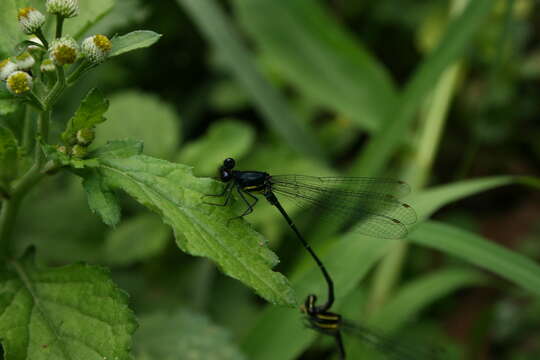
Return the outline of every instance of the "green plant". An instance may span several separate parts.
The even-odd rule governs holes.
[[[401,89],[388,69],[319,2],[308,0],[273,1],[261,0],[231,0],[232,15],[227,15],[216,0],[177,0],[215,52],[208,64],[213,76],[197,92],[190,83],[180,109],[187,119],[202,103],[214,112],[229,116],[210,125],[201,136],[182,143],[180,122],[195,128],[194,121],[179,118],[174,107],[159,97],[136,89],[104,96],[149,75],[151,84],[161,88],[173,81],[178,88],[189,71],[165,75],[157,69],[162,58],[171,59],[182,45],[169,46],[167,56],[130,57],[130,51],[151,47],[161,36],[153,31],[135,31],[109,39],[94,32],[106,33],[147,16],[142,2],[135,0],[108,0],[82,1],[66,0],[35,1],[3,0],[0,4],[0,75],[4,81],[0,88],[0,334],[5,360],[48,359],[175,359],[184,356],[208,359],[294,359],[313,343],[317,334],[304,329],[296,304],[309,293],[324,293],[319,272],[302,252],[283,252],[286,277],[273,269],[279,261],[268,245],[279,246],[286,232],[278,213],[261,205],[249,218],[265,236],[243,221],[227,224],[235,209],[201,205],[201,195],[219,192],[221,183],[195,175],[210,175],[225,156],[241,158],[242,167],[279,172],[379,176],[396,163],[389,175],[403,178],[414,187],[410,202],[420,217],[407,242],[395,242],[344,233],[319,221],[306,228],[311,244],[318,249],[335,279],[340,313],[385,330],[398,332],[432,305],[465,288],[487,286],[525,294],[534,300],[540,296],[540,266],[523,252],[507,249],[446,219],[428,219],[443,206],[485,191],[512,184],[540,187],[537,177],[499,176],[468,179],[428,188],[452,100],[459,95],[471,56],[468,51],[487,21],[507,24],[513,1],[501,8],[491,0],[453,1],[451,10],[433,7],[435,30],[422,28],[423,59]],[[449,259],[429,273],[409,269],[418,252],[427,257],[435,249]],[[415,15],[423,7],[410,0],[399,15],[385,8],[382,0],[379,15],[417,26]],[[251,104],[260,113],[265,129],[259,131],[229,115],[250,116],[240,111]],[[170,33],[188,34],[158,1],[150,6],[164,26],[173,23]],[[419,336],[443,333],[440,319],[431,317]],[[359,345],[346,341],[352,357],[377,358]],[[364,133],[371,136],[360,152],[352,145]],[[213,264],[246,287],[218,276]],[[256,45],[253,51],[243,44],[240,30]],[[270,303],[263,308],[253,300],[253,291]],[[498,275],[513,286],[502,284],[478,269]],[[458,348],[454,341],[442,339],[446,346]],[[181,256],[178,251],[212,260]],[[361,282],[373,270],[369,285]],[[211,325],[208,316],[222,326]],[[173,235],[175,247],[168,246]]]

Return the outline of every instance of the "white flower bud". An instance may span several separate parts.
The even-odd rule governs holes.
[[[32,78],[29,74],[23,71],[16,71],[10,75],[7,79],[6,86],[11,93],[15,95],[21,95],[29,92],[32,88],[33,83]]]
[[[41,40],[36,36],[31,36],[28,40],[32,42],[43,46],[43,44]],[[30,52],[43,50],[44,49],[36,45],[31,45],[29,46],[28,46],[27,50],[30,51]]]
[[[32,7],[27,7],[19,9],[17,18],[20,25],[24,33],[29,34],[33,34],[42,27],[45,21],[45,16],[38,10]]]
[[[0,80],[6,80],[9,75],[10,75],[18,69],[16,64],[8,58],[0,62]]]
[[[82,44],[81,49],[82,54],[93,64],[97,64],[101,63],[105,61],[112,49],[112,43],[106,36],[102,35],[95,35],[85,39]]]
[[[52,72],[56,69],[54,64],[51,59],[44,59],[40,66],[40,71],[43,72]]]
[[[46,9],[48,13],[59,15],[65,18],[69,18],[77,16],[79,13],[79,5],[78,0],[47,0],[46,5]]]
[[[77,43],[73,38],[69,37],[64,37],[55,40],[51,43],[50,50],[50,56],[54,63],[61,66],[63,65],[72,64],[77,60],[79,53],[79,47]]]
[[[16,57],[15,56],[15,61],[18,68],[18,69],[22,70],[26,70],[32,68],[33,65],[34,67],[35,61],[35,60],[29,52],[25,52],[20,55]]]

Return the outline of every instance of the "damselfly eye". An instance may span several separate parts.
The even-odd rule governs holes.
[[[223,165],[224,169],[231,170],[235,167],[235,160],[232,158],[226,158],[223,163]]]

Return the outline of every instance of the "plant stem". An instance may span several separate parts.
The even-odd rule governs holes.
[[[24,122],[22,142],[22,146],[26,154],[30,153],[30,147],[32,143],[33,126],[32,121],[32,115],[30,107],[30,105],[25,105],[24,110]]]
[[[56,65],[57,80],[54,86],[50,92],[45,99],[45,103],[46,109],[51,109],[54,104],[65,88],[66,84],[64,69],[62,66]]]
[[[49,45],[41,29],[38,29],[35,33],[36,37],[38,37],[41,42],[42,42],[44,47],[47,49],[49,48]]]
[[[56,36],[55,36],[57,39],[62,37],[62,33],[64,20],[64,17],[60,15],[57,15],[56,30]]]
[[[35,164],[38,168],[38,172],[40,170],[43,164],[45,159],[45,155],[42,150],[40,142],[47,142],[48,140],[49,125],[50,119],[50,111],[43,111],[40,115],[38,119],[37,140],[35,146]]]

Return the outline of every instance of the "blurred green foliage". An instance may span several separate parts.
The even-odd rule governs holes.
[[[442,344],[451,359],[537,359],[540,355],[540,254],[539,199],[540,149],[537,99],[540,95],[539,3],[533,0],[376,1],[313,0],[167,0],[152,2],[124,0],[97,2],[87,11],[109,13],[93,27],[79,27],[72,31],[122,34],[142,28],[164,35],[154,47],[110,59],[62,98],[52,124],[52,138],[58,142],[67,122],[86,93],[97,85],[111,102],[104,123],[98,126],[94,150],[112,140],[131,139],[144,142],[143,154],[191,166],[196,176],[212,177],[223,158],[236,157],[240,168],[314,175],[348,174],[404,178],[414,189],[409,199],[421,219],[410,236],[410,245],[342,233],[294,208],[295,219],[336,279],[337,307],[346,317],[395,334],[412,334],[422,342]],[[162,215],[177,210],[141,201],[162,216],[162,220],[126,195],[107,188],[122,204],[122,221],[109,228],[88,207],[80,179],[61,174],[38,186],[25,201],[16,227],[18,253],[35,244],[39,260],[53,266],[85,261],[110,267],[113,280],[131,296],[130,305],[141,322],[134,339],[134,356],[138,359],[331,359],[334,345],[304,327],[299,310],[262,303],[252,290],[283,305],[295,302],[284,279],[264,266],[278,262],[255,231],[244,224],[225,229],[226,210],[214,210],[196,230],[221,230],[208,236],[184,236],[193,225],[187,218],[197,211],[187,207],[185,223]],[[247,220],[269,240],[281,262],[275,269],[290,279],[298,303],[308,293],[325,291],[319,272],[292,237],[279,214],[262,201]],[[219,189],[208,178],[199,182],[181,165],[164,164],[149,170],[158,161],[138,154],[136,160],[107,159],[117,169],[129,165],[130,175],[147,171],[155,177],[130,188],[132,197],[144,198],[162,178],[171,199],[187,196],[195,209],[205,188]],[[24,110],[0,98],[0,138],[21,138],[14,125]],[[211,257],[230,275],[230,260],[249,255],[252,262],[233,275],[252,288],[226,276],[206,259],[186,255],[179,250]],[[345,338],[352,358],[380,358],[353,338]],[[16,43],[19,35],[1,34],[0,53],[4,56]],[[118,187],[113,175],[101,173],[99,183]],[[0,152],[0,164],[10,163],[12,150]],[[282,287],[265,289],[267,277]],[[163,175],[164,168],[183,173]],[[0,142],[0,146],[10,147],[11,140]]]

